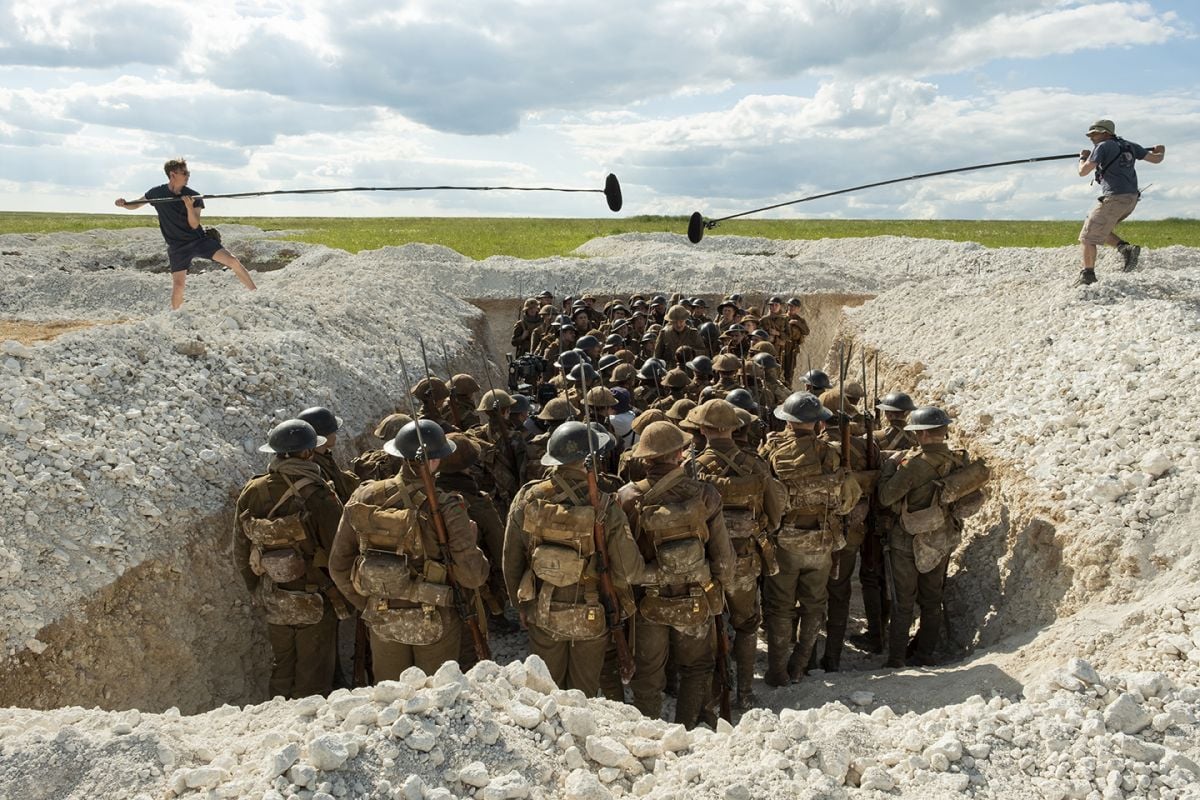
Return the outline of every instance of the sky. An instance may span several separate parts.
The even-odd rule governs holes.
[[[360,186],[505,185],[600,189],[608,172],[619,176],[626,204],[620,213],[718,216],[866,183],[982,163],[1073,153],[1090,145],[1083,132],[1098,118],[1114,119],[1118,134],[1145,146],[1166,145],[1166,161],[1138,168],[1145,193],[1135,219],[1195,218],[1200,204],[1200,4],[1194,0],[1119,2],[1064,0],[474,0],[379,3],[362,0],[222,0],[201,4],[154,0],[0,0],[0,210],[104,213],[165,180],[161,164],[174,156],[188,159],[192,187],[203,193]],[[762,216],[866,219],[1082,219],[1097,192],[1070,159],[912,181],[789,206]],[[206,213],[223,216],[611,216],[601,194],[442,191],[211,200]]]

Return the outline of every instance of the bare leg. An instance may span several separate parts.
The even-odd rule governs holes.
[[[1094,269],[1098,249],[1097,245],[1084,242],[1082,246],[1083,269],[1088,270]]]
[[[177,310],[182,306],[184,297],[184,289],[187,276],[187,270],[180,270],[172,272],[172,285],[171,306],[172,310]]]
[[[211,256],[213,260],[231,269],[246,288],[252,291],[257,288],[253,280],[248,272],[237,258],[227,250],[223,248]]]

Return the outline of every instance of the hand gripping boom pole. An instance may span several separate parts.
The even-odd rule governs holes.
[[[833,191],[812,195],[795,200],[778,203],[751,210],[714,219],[705,220],[699,211],[694,212],[690,218],[687,235],[692,244],[700,242],[704,235],[704,231],[713,229],[721,222],[787,206],[876,187],[936,176],[966,172],[997,167],[1066,159],[1079,157],[1078,152],[1065,154],[1027,158],[941,170],[870,183]]]
[[[609,209],[615,213],[621,210],[623,203],[622,191],[617,177],[611,173],[606,176],[604,189],[546,187],[433,185],[423,186],[367,186],[324,188],[271,190],[213,194],[196,194],[195,199],[234,199],[282,195],[306,195],[354,192],[412,192],[435,191],[473,191],[478,192],[493,191],[581,193],[604,193]],[[143,197],[130,203],[163,203],[179,201],[179,197],[148,199]]]

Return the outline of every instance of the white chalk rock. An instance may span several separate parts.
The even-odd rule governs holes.
[[[264,766],[264,772],[267,778],[274,778],[284,773],[298,761],[301,753],[301,749],[299,743],[291,743],[267,757]]]
[[[1134,697],[1127,693],[1122,693],[1115,701],[1106,708],[1103,715],[1105,724],[1109,730],[1132,734],[1139,732],[1151,724],[1153,715],[1141,707]]]
[[[535,691],[545,694],[550,694],[558,688],[553,679],[547,665],[541,657],[535,654],[531,654],[525,659],[526,679],[526,686]]]
[[[638,758],[657,757],[661,755],[663,751],[662,742],[657,740],[645,738],[638,736],[633,736],[626,741],[626,745],[632,754]]]
[[[565,730],[578,739],[584,739],[595,734],[597,730],[597,726],[594,714],[588,708],[566,707],[560,707],[559,716]]]
[[[28,359],[33,358],[35,354],[35,350],[15,340],[5,340],[0,346],[0,353],[16,358]]]
[[[750,789],[743,783],[736,783],[726,787],[724,794],[725,800],[751,800],[752,795]]]
[[[678,752],[690,748],[690,739],[686,729],[681,723],[669,726],[662,737],[662,744],[664,751]]]
[[[492,779],[482,791],[482,800],[520,800],[529,796],[530,788],[528,781],[518,772],[514,771]]]
[[[613,796],[609,789],[600,782],[596,775],[584,769],[575,769],[568,776],[565,783],[565,800],[612,800]]]
[[[370,702],[370,698],[366,696],[356,695],[348,695],[329,701],[329,708],[339,720],[344,720],[352,710]]]
[[[404,739],[405,743],[411,748],[420,752],[430,752],[437,745],[437,737],[431,732],[421,729],[414,731]]]
[[[194,789],[213,789],[229,778],[229,772],[224,769],[213,766],[207,766],[187,770],[184,775],[184,782],[187,788]]]
[[[423,800],[425,793],[425,787],[424,782],[421,777],[415,774],[411,774],[405,780],[401,788],[402,794],[405,800]]]
[[[486,766],[480,761],[473,761],[458,771],[458,780],[467,785],[477,788],[481,788],[487,785],[491,779]]]
[[[317,780],[317,771],[312,765],[304,764],[298,764],[287,770],[287,780],[291,783],[297,786],[308,787],[312,786]]]
[[[1093,685],[1099,685],[1101,680],[1098,674],[1092,665],[1086,660],[1079,658],[1074,658],[1069,661],[1066,668],[1067,672],[1073,677],[1086,684]]]
[[[607,736],[588,736],[585,742],[585,747],[587,754],[591,759],[604,766],[613,767],[622,767],[629,764],[634,758],[627,747],[613,737]]]
[[[894,780],[888,771],[881,767],[877,766],[872,766],[864,770],[861,776],[859,788],[865,791],[871,790],[885,792],[890,792],[896,785]]]
[[[311,741],[308,746],[308,761],[316,768],[323,771],[331,771],[339,769],[349,758],[349,751],[341,737],[335,734],[326,734]]]
[[[453,684],[464,686],[466,685],[466,677],[464,676],[458,663],[454,661],[446,661],[442,665],[434,674],[431,680],[431,684],[434,689]]]
[[[542,713],[538,708],[515,701],[508,707],[507,711],[514,723],[526,729],[534,729],[542,720]]]
[[[1093,483],[1089,495],[1098,503],[1113,503],[1126,493],[1125,485],[1118,479],[1112,476],[1102,476]]]
[[[866,691],[856,691],[850,694],[850,702],[856,706],[863,707],[871,705],[874,701],[875,696],[872,692]]]
[[[1114,742],[1121,753],[1129,758],[1142,762],[1153,763],[1160,761],[1166,754],[1166,748],[1155,743],[1147,742],[1139,737],[1118,733],[1113,738]]]
[[[1161,451],[1156,449],[1146,453],[1139,462],[1139,469],[1155,478],[1157,478],[1169,471],[1173,465],[1172,461],[1166,454]]]

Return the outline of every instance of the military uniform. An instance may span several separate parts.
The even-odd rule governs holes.
[[[375,680],[394,680],[407,668],[415,665],[430,675],[446,661],[458,659],[464,623],[448,580],[449,570],[465,593],[484,585],[489,573],[489,561],[477,545],[478,536],[462,495],[437,491],[437,500],[446,528],[450,564],[444,560],[424,485],[413,462],[406,462],[395,478],[365,484],[354,493],[342,516],[329,560],[330,572],[339,589],[359,609],[370,634],[373,668]]]
[[[736,565],[723,519],[720,493],[713,486],[690,479],[680,465],[651,461],[644,480],[625,485],[618,494],[618,501],[629,518],[633,534],[644,557],[658,567],[659,583],[639,591],[635,655],[636,671],[631,684],[634,704],[647,717],[659,718],[666,679],[665,673],[669,650],[679,675],[675,721],[691,728],[697,724],[703,707],[710,697],[716,653],[714,617],[719,617],[723,609],[722,587],[732,583]],[[673,571],[667,565],[696,559],[701,566]]]
[[[901,451],[919,447],[915,435],[901,427],[890,426],[885,430],[875,431],[873,435],[877,446],[882,451]]]
[[[827,610],[827,587],[833,552],[842,548],[844,541],[834,517],[848,512],[860,495],[857,483],[839,473],[839,457],[837,451],[810,431],[790,430],[769,435],[761,451],[787,490],[788,498],[781,529],[775,536],[780,572],[765,579],[763,588],[768,644],[768,685],[781,685],[799,677],[809,660]],[[797,602],[800,614],[799,633],[794,622]]]
[[[784,507],[785,494],[782,485],[772,476],[767,462],[753,452],[740,448],[729,438],[712,438],[695,462],[696,476],[701,480],[713,483],[721,493],[726,521],[736,561],[736,576],[724,586],[730,613],[730,622],[735,631],[733,654],[737,673],[736,684],[740,706],[750,704],[758,628],[762,620],[759,599],[759,577],[776,569],[774,546],[767,535],[779,527]]]
[[[610,636],[607,617],[600,600],[593,532],[594,513],[589,505],[586,469],[579,463],[551,467],[545,480],[531,482],[522,487],[509,510],[505,534],[503,573],[510,598],[515,598],[528,629],[531,651],[544,659],[558,687],[580,689],[587,697],[594,697],[600,689],[600,676]],[[635,610],[630,586],[642,579],[646,566],[630,534],[628,520],[611,495],[603,492],[599,498],[610,572],[625,617]]]
[[[919,606],[921,618],[913,655],[919,663],[932,663],[943,623],[942,597],[944,581],[951,553],[960,541],[962,525],[952,506],[942,504],[938,482],[965,465],[967,460],[965,451],[953,451],[944,443],[923,444],[918,448],[889,460],[881,471],[878,489],[879,502],[895,514],[894,523],[887,533],[890,550],[896,598],[891,614],[888,648],[890,666],[903,666],[908,645],[915,604]]]
[[[506,509],[523,481],[525,457],[525,440],[519,433],[515,433],[505,424],[490,419],[466,432],[480,446],[480,459],[473,472],[481,488],[491,494],[499,509]]]
[[[514,325],[510,342],[513,348],[513,358],[517,358],[531,351],[531,341],[536,345],[536,338],[543,323],[540,315],[532,316],[524,315]]]
[[[331,450],[319,450],[314,450],[312,460],[317,463],[327,481],[331,483],[340,502],[345,503],[361,482],[357,474],[341,469],[337,463]]]
[[[334,602],[344,605],[325,569],[343,507],[317,463],[296,458],[274,458],[266,474],[251,477],[239,495],[235,509],[234,557],[248,588],[265,610],[274,663],[269,684],[271,696],[301,697],[331,692],[336,662],[337,615]]]
[[[699,354],[709,352],[706,344],[697,330],[686,326],[683,331],[677,331],[672,327],[664,327],[659,333],[654,345],[652,352],[653,357],[662,359],[666,364],[673,364],[676,350],[682,346],[690,346]]]

